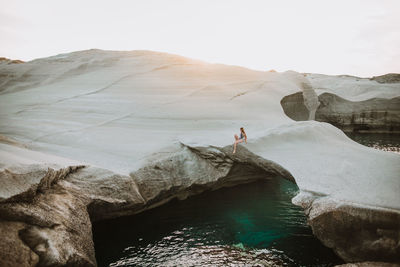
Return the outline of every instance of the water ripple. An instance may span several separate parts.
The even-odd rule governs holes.
[[[298,190],[297,186],[290,182],[282,179],[277,179],[213,191],[189,198],[184,201],[176,201],[132,217],[97,223],[94,227],[94,236],[97,260],[100,266],[331,266],[342,263],[332,251],[325,247],[313,236],[302,209],[292,204],[291,200]],[[109,233],[110,226],[115,229],[113,233]]]

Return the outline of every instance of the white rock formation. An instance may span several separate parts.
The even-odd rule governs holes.
[[[304,78],[298,74],[290,72],[291,76],[300,82],[302,91],[285,96],[281,101],[282,106],[286,115],[297,121],[310,120],[315,120],[330,123],[346,132],[390,133],[397,134],[400,132],[400,83],[398,80],[399,74],[389,74],[376,77],[369,79],[343,75],[339,76],[330,76],[318,74],[304,74]]]
[[[373,98],[381,98],[390,99],[399,96],[400,84],[398,83],[379,83],[378,81],[367,78],[363,78],[345,75],[333,76],[318,74],[307,74],[306,77],[318,95],[326,92],[334,94],[351,101],[361,101]]]
[[[30,149],[79,161],[67,165],[79,165],[91,166],[68,175],[54,184],[62,190],[81,192],[82,200],[78,193],[71,193],[71,204],[81,207],[87,205],[90,214],[98,219],[126,214],[130,208],[133,213],[173,197],[184,197],[188,187],[191,194],[207,189],[196,190],[195,181],[182,179],[194,174],[192,168],[202,170],[194,177],[206,185],[206,176],[210,174],[216,177],[213,183],[228,176],[226,171],[238,172],[233,165],[250,160],[253,167],[258,154],[263,160],[272,160],[287,170],[272,168],[288,178],[291,172],[301,191],[296,203],[303,206],[310,217],[315,234],[347,260],[384,260],[368,251],[359,239],[352,243],[352,253],[343,253],[344,247],[340,241],[330,238],[335,235],[326,220],[343,205],[352,207],[339,223],[345,233],[353,215],[362,221],[366,218],[361,216],[360,207],[369,211],[383,211],[392,219],[386,223],[390,235],[371,235],[368,242],[374,243],[380,253],[382,247],[399,242],[400,230],[397,219],[400,212],[400,155],[375,150],[353,142],[339,130],[325,122],[295,122],[284,114],[280,102],[284,96],[301,91],[305,76],[294,72],[276,73],[255,71],[235,66],[211,64],[164,53],[149,52],[150,51],[114,52],[115,51],[87,50],[21,63],[0,65],[0,134],[15,140]],[[400,95],[399,84],[380,84],[366,79],[358,80],[352,77],[306,75],[316,93],[330,91],[354,101],[376,96],[392,98]],[[233,143],[233,134],[238,133],[239,127],[245,127],[249,139],[249,144],[239,144],[252,152],[241,152],[238,159],[232,159],[226,146]],[[15,163],[24,162],[27,151],[19,152],[3,144],[0,148],[0,162],[4,170]],[[367,227],[373,231],[382,228],[382,223],[376,220],[353,233],[361,237]],[[185,147],[203,147],[205,151],[198,161],[194,152],[182,152],[179,143]],[[22,186],[4,192],[4,199],[29,189]],[[87,252],[83,262],[94,264],[92,252]],[[94,191],[94,184],[105,183],[107,190]],[[326,203],[318,206],[318,213],[311,213],[313,203]],[[212,168],[222,152],[224,159],[217,164],[219,167],[215,170]],[[109,212],[109,216],[96,212],[100,206]],[[41,176],[31,181],[33,186],[40,184]],[[387,255],[397,255],[396,245]],[[165,165],[164,160],[171,160],[175,165]],[[113,188],[111,180],[118,180],[117,186]],[[41,163],[54,163],[52,158]],[[228,164],[226,170],[218,164]],[[13,229],[21,229],[22,225],[13,226]],[[119,193],[117,188],[128,188]],[[202,166],[203,159],[211,155]],[[311,100],[311,108],[317,103]],[[166,188],[158,192],[155,191],[157,188]],[[37,228],[28,233],[37,233]],[[33,162],[31,157],[26,164]]]

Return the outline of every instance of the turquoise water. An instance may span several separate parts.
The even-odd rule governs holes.
[[[281,178],[257,182],[205,193],[191,197],[184,201],[173,201],[163,206],[134,216],[101,222],[94,225],[94,237],[97,260],[100,266],[259,266],[332,266],[343,262],[329,249],[323,246],[313,235],[302,210],[291,203],[291,198],[296,195],[298,189],[296,185]]]

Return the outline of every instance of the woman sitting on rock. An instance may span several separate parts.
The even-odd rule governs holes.
[[[240,139],[236,133],[234,136],[235,139],[233,153],[237,152],[236,151],[236,148],[237,144],[242,142],[245,141],[247,145],[247,136],[245,132],[243,127],[241,127],[240,130]]]

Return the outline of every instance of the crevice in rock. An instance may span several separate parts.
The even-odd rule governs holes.
[[[29,199],[23,198],[16,199],[12,202],[4,202],[0,203],[0,222],[11,221],[15,224],[24,224],[24,226],[19,228],[15,236],[28,246],[32,253],[38,256],[34,265],[41,266],[96,266],[91,233],[91,225],[86,208],[87,197],[75,193],[63,187],[62,182],[71,174],[82,168],[82,166],[73,166],[56,171],[54,170],[48,171],[46,177],[40,180],[38,189],[36,194]],[[0,254],[0,264],[4,259],[10,262],[17,264],[18,259],[12,259]],[[3,236],[3,238],[11,234],[7,232]]]
[[[39,194],[42,194],[53,187],[58,181],[65,179],[71,174],[75,172],[80,169],[86,167],[83,165],[79,165],[75,166],[69,166],[56,170],[52,168],[47,168],[47,172],[43,169],[38,169],[34,172],[20,173],[16,173],[11,170],[5,169],[0,174],[3,180],[7,179],[11,180],[15,183],[21,184],[21,187],[16,190],[9,190],[10,197],[0,196],[0,203],[25,202],[32,202],[35,197]],[[7,188],[3,188],[3,190],[7,191]],[[34,179],[30,178],[34,175]],[[9,186],[6,183],[5,187]]]

